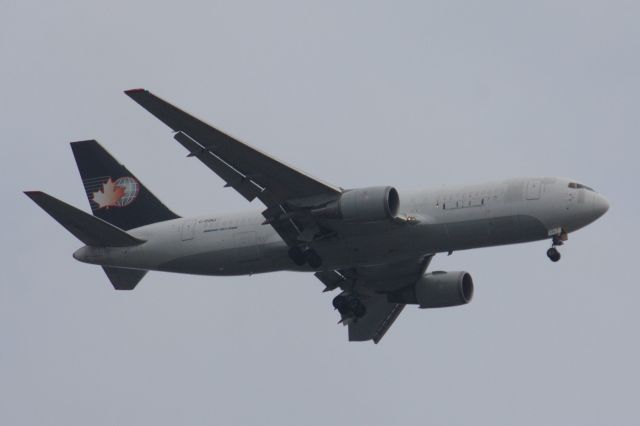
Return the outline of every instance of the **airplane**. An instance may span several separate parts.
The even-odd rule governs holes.
[[[553,263],[561,259],[557,247],[568,240],[568,234],[588,225],[606,213],[610,205],[602,195],[575,180],[556,177],[522,177],[481,184],[401,192],[390,186],[345,189],[320,181],[211,126],[144,89],[125,90],[125,94],[173,130],[173,138],[226,183],[248,201],[259,199],[266,209],[231,215],[211,214],[195,217],[180,217],[168,208],[94,139],[70,143],[93,215],[82,211],[40,191],[25,191],[28,196],[85,245],[72,254],[78,261],[102,266],[115,290],[133,290],[149,270],[217,276],[239,276],[286,270],[314,273],[328,291],[340,290],[331,303],[348,329],[348,341],[380,341],[407,305],[435,308],[463,305],[473,300],[474,282],[468,271],[427,271],[433,257],[440,253],[550,239],[547,255]]]

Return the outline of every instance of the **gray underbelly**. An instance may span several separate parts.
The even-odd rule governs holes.
[[[540,240],[548,238],[548,231],[541,221],[532,216],[526,215],[515,215],[502,217],[482,219],[477,220],[446,224],[446,232],[450,250],[459,250],[482,247],[526,242]]]
[[[435,253],[534,241],[548,238],[547,228],[536,217],[525,215],[509,216],[430,225],[414,228],[410,226],[395,233],[361,236],[357,238],[324,242],[317,248],[324,260],[324,267],[331,269],[339,268],[345,265],[422,253]],[[243,247],[238,247],[186,255],[161,263],[156,269],[161,271],[224,276],[253,274],[285,270],[309,271],[308,267],[297,267],[286,254],[288,249],[284,241],[276,241],[267,244]]]
[[[222,276],[255,274],[296,268],[287,255],[287,247],[283,241],[262,245],[234,247],[208,251],[181,256],[159,264],[156,269],[162,271],[184,273],[199,275],[218,275]]]

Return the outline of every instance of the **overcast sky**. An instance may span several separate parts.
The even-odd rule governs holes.
[[[0,0],[0,128],[2,137],[0,193],[4,226],[0,291],[0,421],[3,425],[347,424],[558,425],[638,425],[639,366],[638,312],[638,139],[640,135],[640,5],[634,1],[540,1],[304,2],[192,1],[170,2],[89,1],[41,2]],[[400,190],[529,175],[570,176],[607,196],[612,209],[597,222],[571,236],[557,265],[545,258],[548,241],[435,256],[432,268],[471,271],[476,283],[475,299],[468,306],[438,310],[407,308],[380,344],[350,343],[331,306],[332,297],[311,274],[277,273],[247,277],[202,277],[150,272],[133,292],[114,292],[101,268],[78,263],[70,256],[81,244],[20,192],[38,188],[89,211],[68,141],[96,138],[181,216],[255,208],[194,159],[187,158],[166,127],[124,95],[123,90],[142,86],[284,161],[338,186],[394,185]]]

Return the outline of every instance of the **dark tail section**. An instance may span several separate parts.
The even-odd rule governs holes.
[[[138,245],[145,242],[134,237],[122,230],[104,221],[65,203],[47,194],[40,191],[27,191],[24,193],[76,237],[87,245],[94,246],[102,246],[117,247]]]
[[[95,140],[72,142],[71,146],[93,214],[97,217],[122,229],[127,230],[158,222],[179,218],[148,190],[125,166],[121,164],[113,157]]]
[[[75,236],[88,246],[109,247],[127,247],[144,243],[144,240],[140,240],[111,224],[65,203],[41,191],[25,191],[26,195]],[[146,270],[138,270],[103,266],[104,270],[115,289],[120,290],[131,290],[137,285],[147,272]]]

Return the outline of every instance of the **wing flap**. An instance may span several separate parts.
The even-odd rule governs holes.
[[[242,195],[246,200],[251,201],[257,197],[263,190],[246,175],[243,174],[217,156],[183,132],[178,132],[173,137],[190,152],[189,156],[195,156],[209,168],[226,182],[226,187],[232,187]]]
[[[331,270],[329,271],[321,271],[314,274],[326,287],[324,291],[330,291],[336,289],[346,281],[345,277],[341,275],[338,271]]]
[[[406,305],[402,304],[395,304],[383,321],[379,323],[378,327],[375,331],[372,338],[375,344],[379,343],[379,342],[393,324],[403,310]]]
[[[349,341],[365,341],[372,340],[377,344],[382,338],[401,313],[404,308],[405,304],[389,303],[384,295],[377,295],[377,296],[361,301],[366,306],[367,312],[362,318],[349,322],[348,329]]]

